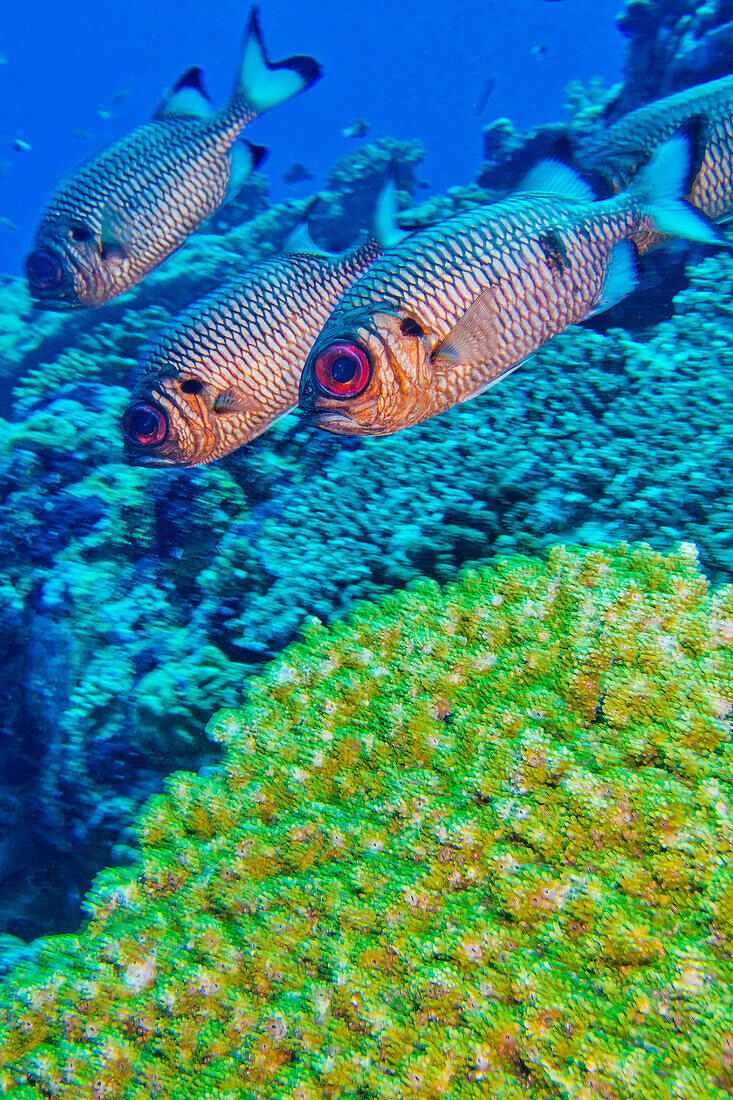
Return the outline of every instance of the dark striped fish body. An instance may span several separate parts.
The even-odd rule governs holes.
[[[310,346],[342,294],[381,252],[381,245],[372,237],[360,247],[342,256],[288,254],[259,264],[195,303],[163,329],[141,357],[141,374],[132,405],[125,414],[123,422],[128,459],[136,464],[151,466],[190,466],[218,459],[249,442],[297,404],[300,373]]]
[[[566,167],[543,165],[529,187],[542,183],[543,191],[518,195],[500,203],[456,215],[440,224],[415,234],[377,260],[343,296],[311,350],[301,379],[300,402],[317,426],[345,435],[383,435],[413,425],[480,393],[518,366],[528,355],[563,329],[616,302],[636,283],[630,236],[654,228],[672,229],[676,216],[678,232],[710,240],[710,225],[678,199],[689,161],[687,141],[678,137],[662,147],[630,191],[596,203]],[[574,189],[576,198],[560,198],[549,191]]]
[[[666,141],[684,125],[694,123],[697,129],[692,178],[689,182],[689,201],[711,218],[716,220],[733,210],[733,75],[722,78],[689,88],[637,109],[603,130],[579,143],[577,153],[579,163],[611,176],[617,187],[622,188],[660,143]]]
[[[296,57],[272,65],[265,56],[257,18],[253,10],[246,38],[239,76],[231,102],[216,113],[202,90],[199,69],[189,70],[175,85],[153,119],[93,157],[62,183],[43,214],[36,234],[34,250],[26,260],[26,271],[37,306],[62,310],[102,304],[139,282],[237,191],[258,160],[262,151],[236,139],[247,124],[265,110],[304,89],[318,77],[319,68],[312,58]]]

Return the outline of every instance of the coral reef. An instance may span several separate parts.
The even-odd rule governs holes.
[[[5,663],[0,735],[3,763],[0,796],[8,808],[0,825],[0,927],[26,938],[77,924],[80,894],[99,865],[127,853],[125,830],[139,804],[173,766],[200,764],[207,752],[200,730],[214,706],[237,700],[241,670],[191,620],[189,594],[233,517],[242,521],[255,503],[223,469],[201,471],[192,494],[188,477],[151,478],[124,465],[119,426],[142,343],[182,304],[227,273],[278,249],[312,202],[263,208],[261,185],[253,184],[243,201],[252,218],[229,232],[201,233],[140,287],[101,310],[73,316],[34,313],[21,281],[11,279],[0,286],[0,306],[9,316],[0,351],[0,373],[13,419],[0,422],[0,583],[5,598],[0,606],[0,647]],[[329,226],[356,237],[369,220],[359,221],[391,162],[408,182],[421,147],[386,139],[336,165],[328,190],[318,196],[319,226],[327,244]],[[362,208],[352,197],[362,193]],[[171,706],[179,717],[170,723]]]
[[[116,417],[128,396],[121,386],[71,382],[20,414],[0,432],[0,519],[4,600],[0,606],[0,641],[6,668],[1,725],[4,766],[0,792],[8,807],[0,832],[0,873],[4,877],[2,927],[23,938],[76,926],[79,899],[99,865],[128,855],[128,829],[137,805],[173,767],[195,767],[212,757],[198,730],[215,705],[238,702],[241,675],[256,671],[288,643],[308,614],[331,620],[360,599],[376,597],[424,575],[447,581],[464,564],[481,564],[498,553],[536,553],[560,538],[583,541],[652,539],[659,549],[682,537],[697,541],[706,570],[717,580],[733,575],[730,424],[718,412],[733,402],[733,348],[729,325],[733,261],[723,253],[692,266],[690,286],[676,300],[674,317],[637,339],[621,328],[602,335],[582,328],[567,332],[491,393],[402,435],[357,444],[314,435],[291,417],[242,452],[215,466],[171,474],[123,466]],[[100,363],[107,362],[113,334],[100,325]],[[164,718],[174,707],[179,718],[169,726]]]
[[[614,114],[622,114],[656,98],[695,84],[727,75],[731,72],[731,50],[733,46],[733,3],[729,0],[710,0],[702,4],[692,0],[676,0],[672,3],[660,3],[655,0],[626,0],[618,19],[620,29],[630,39],[624,69],[623,87],[613,105]]]
[[[278,250],[305,215],[319,244],[333,249],[352,241],[369,222],[373,200],[389,164],[398,178],[404,227],[424,225],[500,193],[560,134],[600,125],[604,111],[634,106],[647,93],[634,83],[632,59],[624,91],[574,86],[567,91],[571,123],[521,136],[503,119],[487,131],[491,157],[478,181],[409,207],[421,145],[383,139],[338,162],[324,191],[306,200],[269,205],[262,177],[254,176],[241,196],[132,292],[95,311],[71,316],[34,312],[20,280],[0,280],[0,383],[6,420],[0,420],[0,645],[4,671],[0,699],[0,930],[25,939],[77,926],[80,898],[100,865],[130,858],[130,826],[139,805],[171,769],[213,763],[218,754],[200,732],[213,707],[241,701],[241,683],[290,642],[308,615],[332,620],[359,599],[374,598],[423,576],[449,581],[459,568],[512,552],[537,553],[561,537],[589,545],[600,540],[645,539],[662,549],[679,538],[694,539],[713,580],[732,576],[730,427],[718,411],[733,401],[733,348],[729,339],[733,261],[681,250],[677,279],[670,279],[669,252],[644,278],[654,302],[634,295],[599,323],[623,328],[568,331],[494,391],[402,436],[363,443],[316,437],[290,417],[242,452],[211,468],[165,473],[125,467],[118,426],[142,343],[177,310],[233,272]],[[667,63],[665,28],[681,26],[690,5],[649,5],[660,62],[643,62],[658,75]],[[703,42],[705,29],[725,24],[725,4],[701,8],[684,42]],[[629,4],[623,17],[632,55],[642,47],[645,32]]]
[[[0,1089],[20,1100],[48,1098],[315,1098],[494,1097],[518,1100],[687,1096],[723,1100],[733,1088],[733,878],[730,870],[733,841],[733,587],[710,594],[690,543],[668,556],[622,546],[579,553],[556,546],[545,563],[518,557],[466,575],[442,591],[432,581],[359,610],[329,630],[317,622],[249,687],[246,706],[215,715],[208,732],[225,746],[223,765],[205,776],[173,775],[143,814],[139,866],[100,875],[88,900],[92,920],[80,935],[49,941],[37,961],[23,963],[0,985]]]

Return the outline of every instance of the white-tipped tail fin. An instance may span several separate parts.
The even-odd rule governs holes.
[[[253,8],[246,33],[240,69],[234,98],[245,101],[252,110],[259,114],[305,90],[321,76],[320,65],[310,56],[294,56],[278,62],[271,62],[266,55],[260,27],[257,8]]]
[[[685,200],[693,152],[691,138],[684,126],[674,136],[658,146],[648,164],[640,170],[628,189],[647,208],[658,232],[706,243],[726,243],[712,221],[700,211]]]

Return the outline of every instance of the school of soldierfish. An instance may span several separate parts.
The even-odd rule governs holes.
[[[143,353],[134,400],[122,418],[128,460],[151,467],[190,466],[218,459],[254,439],[299,403],[313,425],[341,435],[386,435],[421,422],[487,390],[559,332],[617,303],[637,285],[635,255],[671,235],[709,243],[721,242],[720,224],[733,209],[733,76],[691,88],[634,111],[573,150],[577,163],[605,176],[613,196],[599,200],[574,167],[552,159],[538,163],[511,197],[457,215],[409,235],[398,228],[395,185],[385,179],[368,238],[341,256],[318,251],[301,228],[281,256],[251,267],[187,308],[157,335]],[[98,306],[137,284],[237,191],[263,152],[239,137],[250,120],[309,87],[321,74],[316,60],[302,55],[271,63],[265,52],[257,12],[252,10],[231,101],[217,111],[203,92],[200,70],[191,68],[178,80],[151,120],[92,158],[61,184],[44,212],[25,269],[36,306],[57,311]]]

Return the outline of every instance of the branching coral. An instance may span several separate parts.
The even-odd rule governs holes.
[[[178,773],[149,805],[141,827],[142,860],[136,872],[105,872],[89,899],[93,919],[82,936],[50,942],[38,965],[18,969],[3,987],[0,1087],[21,1100],[45,1097],[176,1098],[466,1098],[727,1097],[733,1087],[733,878],[733,755],[729,720],[733,702],[733,588],[709,595],[692,546],[665,557],[647,548],[551,552],[547,563],[512,558],[440,590],[432,581],[359,610],[329,630],[317,622],[250,686],[245,708],[219,712],[209,734],[227,745],[223,769],[204,778]]]

